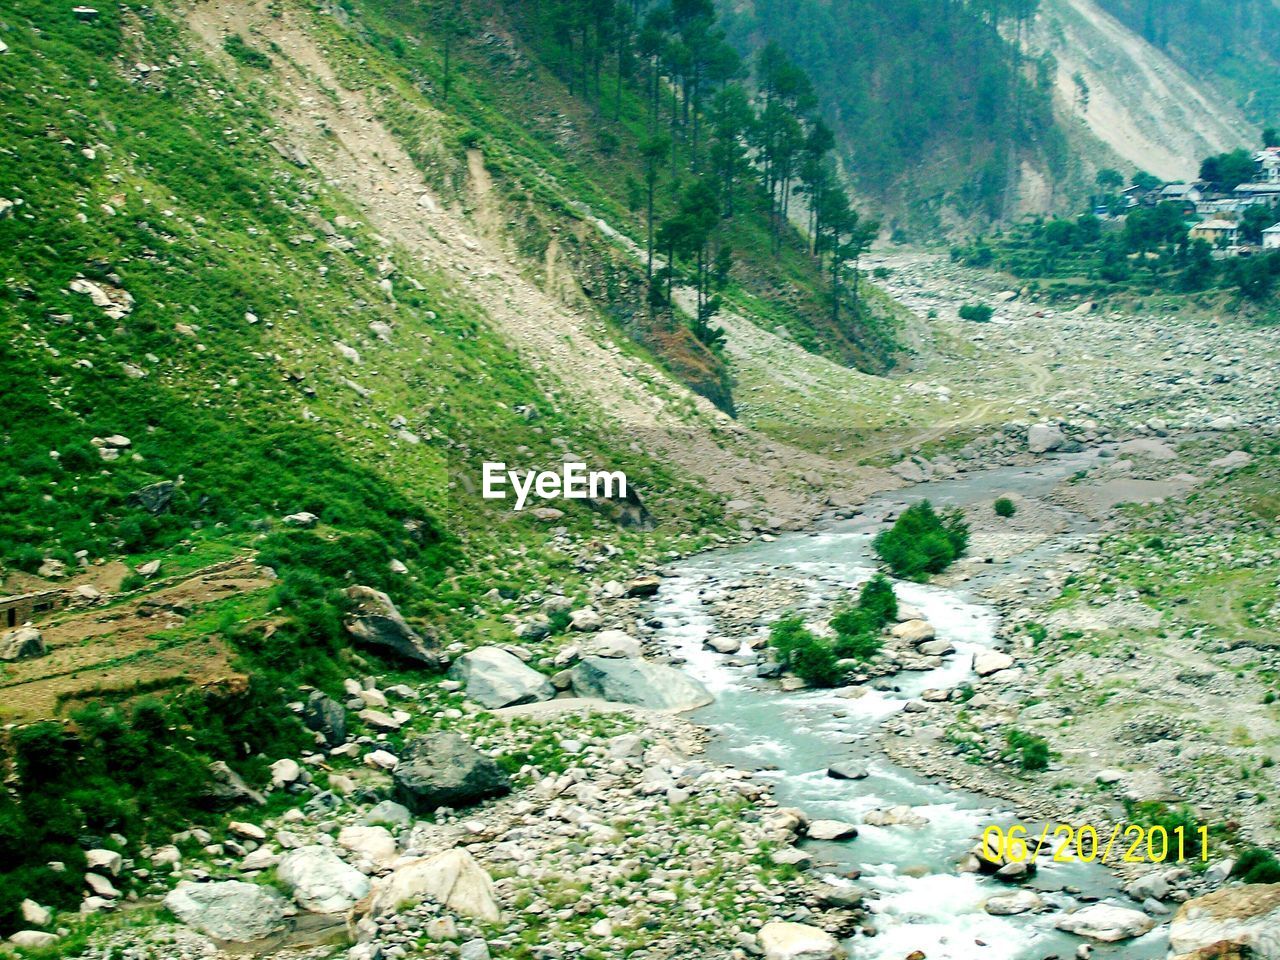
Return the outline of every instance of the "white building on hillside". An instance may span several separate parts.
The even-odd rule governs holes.
[[[1258,165],[1258,182],[1267,183],[1280,183],[1280,147],[1268,147],[1254,155],[1254,160]]]
[[[1280,250],[1280,223],[1278,223],[1263,231],[1263,250]]]

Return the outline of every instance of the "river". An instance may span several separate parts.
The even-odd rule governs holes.
[[[1145,937],[1116,944],[1096,944],[1053,929],[1054,919],[1084,896],[1136,909],[1108,870],[1098,864],[1041,864],[1038,874],[1026,884],[1055,909],[1043,913],[997,918],[981,909],[985,899],[1015,889],[993,878],[957,872],[954,865],[991,823],[1010,825],[1016,819],[1002,802],[935,784],[889,761],[873,744],[880,723],[926,689],[949,689],[972,678],[972,653],[993,645],[999,614],[976,596],[984,581],[1023,570],[1068,547],[1090,522],[1074,514],[1067,531],[957,588],[894,582],[900,601],[917,607],[957,651],[933,671],[901,673],[855,700],[830,691],[782,692],[776,683],[758,680],[753,666],[702,648],[704,640],[717,632],[707,601],[725,596],[724,585],[761,572],[805,579],[811,602],[857,586],[877,570],[870,543],[886,515],[923,496],[942,506],[988,500],[1006,491],[1041,496],[1070,474],[1093,463],[1093,455],[1071,455],[1031,468],[1003,468],[925,484],[872,498],[858,517],[826,524],[818,529],[700,555],[680,565],[665,582],[653,608],[666,646],[717,697],[714,703],[691,716],[712,732],[711,756],[772,778],[779,803],[803,809],[809,816],[858,823],[860,836],[845,843],[805,843],[831,878],[859,869],[858,884],[869,891],[877,936],[853,938],[847,945],[853,960],[900,960],[919,950],[930,960],[1027,960],[1074,957],[1080,943],[1092,943],[1094,956],[1135,960],[1165,956],[1167,928],[1159,927]],[[866,811],[908,804],[929,820],[925,827],[864,825]],[[868,778],[845,782],[827,777],[827,766],[841,759],[868,763]]]

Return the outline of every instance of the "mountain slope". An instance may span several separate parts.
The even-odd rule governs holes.
[[[1055,93],[1062,111],[1128,163],[1168,180],[1195,176],[1201,158],[1253,142],[1257,138],[1243,115],[1227,95],[1200,74],[1196,76],[1106,11],[1096,0],[1045,0],[1029,41],[1038,52],[1051,54],[1055,62]]]

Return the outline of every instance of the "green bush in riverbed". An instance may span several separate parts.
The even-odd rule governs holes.
[[[958,510],[938,514],[927,499],[904,510],[892,527],[878,535],[873,542],[874,549],[895,575],[908,579],[923,581],[931,574],[942,572],[956,559],[964,553],[968,543],[968,528]]]
[[[834,649],[837,657],[867,661],[875,656],[883,646],[881,632],[886,625],[896,618],[898,610],[896,595],[888,578],[878,574],[863,585],[856,604],[839,611],[829,622],[836,635]]]
[[[843,673],[837,666],[837,654],[830,642],[813,634],[805,625],[801,616],[786,616],[776,622],[770,632],[770,644],[774,649],[781,663],[802,679],[813,686],[824,687],[834,686],[841,681]]]
[[[1015,515],[1016,511],[1016,506],[1012,500],[1006,497],[1000,497],[994,503],[993,508],[995,513],[1002,518],[1009,518]]]

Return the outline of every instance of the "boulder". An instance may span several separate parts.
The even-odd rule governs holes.
[[[491,878],[465,849],[456,848],[428,857],[420,857],[402,862],[388,875],[375,881],[372,892],[362,911],[377,917],[395,912],[402,906],[428,895],[446,908],[459,914],[492,923],[500,923],[502,918]]]
[[[811,822],[807,829],[807,836],[812,840],[840,841],[853,839],[857,837],[858,833],[857,827],[852,824],[837,820],[819,819]]]
[[[1013,666],[1014,661],[1012,657],[1000,651],[986,650],[975,654],[974,661],[974,671],[980,677],[985,677],[1009,668]]]
[[[319,845],[309,845],[290,850],[283,855],[277,868],[277,878],[289,888],[299,905],[316,913],[332,914],[347,911],[369,893],[370,883],[366,877],[327,848]]]
[[[9,631],[0,638],[0,661],[15,661],[40,657],[47,652],[41,632],[33,627],[21,627]]]
[[[651,597],[657,594],[661,585],[661,578],[656,576],[647,576],[637,578],[629,582],[626,587],[626,595],[630,597]]]
[[[1029,452],[1036,454],[1051,452],[1060,448],[1066,441],[1065,435],[1055,426],[1041,423],[1033,425],[1028,429],[1027,438],[1027,444]]]
[[[846,954],[834,937],[822,929],[805,924],[788,922],[773,922],[763,925],[757,936],[766,960],[842,960]]]
[[[21,901],[20,908],[21,915],[24,921],[38,927],[45,927],[50,925],[53,921],[54,914],[53,910],[38,903],[28,898]]]
[[[1063,931],[1103,942],[1114,942],[1144,935],[1155,926],[1155,921],[1144,913],[1136,910],[1097,902],[1059,918],[1054,926]]]
[[[928,819],[907,805],[899,805],[889,808],[875,809],[867,812],[863,817],[863,822],[868,825],[879,826],[900,826],[923,827],[930,823]]]
[[[844,780],[858,780],[865,779],[869,774],[866,764],[854,761],[840,761],[830,765],[827,770],[827,775],[833,779]]]
[[[943,639],[934,639],[921,643],[916,650],[923,656],[944,656],[955,652],[955,647],[950,641]]]
[[[936,634],[933,626],[923,619],[916,619],[897,623],[891,631],[893,637],[904,640],[912,644],[920,644],[934,639]]]
[[[465,683],[467,696],[489,709],[548,700],[555,696],[555,690],[548,678],[505,650],[492,646],[482,646],[469,652],[456,660],[449,672],[450,676]]]
[[[363,822],[368,825],[394,827],[400,829],[409,828],[413,823],[413,816],[409,809],[401,804],[388,800],[384,800],[371,807],[363,818]]]
[[[118,876],[123,866],[123,857],[118,851],[102,848],[87,850],[85,856],[87,869],[97,871],[114,876]]]
[[[381,826],[372,826],[351,825],[342,828],[337,837],[339,846],[376,867],[384,867],[389,865],[398,857],[398,848],[396,840],[386,828]]]
[[[720,636],[709,638],[703,644],[704,648],[715,652],[727,655],[737,653],[741,647],[741,641],[735,638]]]
[[[492,759],[476,751],[458,734],[438,733],[409,740],[393,774],[397,797],[409,810],[421,814],[429,813],[442,806],[457,808],[509,792],[510,786],[507,776]]]
[[[161,481],[141,488],[128,495],[126,502],[131,506],[140,506],[149,513],[156,515],[163,514],[169,510],[176,492],[177,484],[172,481]]]
[[[582,642],[579,648],[581,656],[595,656],[609,658],[636,658],[641,656],[640,641],[621,630],[611,629],[601,631]]]
[[[671,711],[686,711],[710,704],[714,699],[702,684],[674,668],[635,658],[614,659],[598,657],[585,657],[572,671],[572,686],[578,695],[640,706],[648,709]]]
[[[21,930],[13,934],[8,941],[12,946],[27,949],[42,949],[54,946],[60,939],[57,934],[34,930]]]
[[[1175,915],[1170,928],[1170,945],[1176,953],[1190,953],[1220,943],[1251,950],[1253,960],[1280,960],[1280,884],[1247,884],[1227,887],[1183,903]]]
[[[440,666],[441,658],[434,643],[430,643],[409,627],[396,607],[386,594],[371,587],[358,585],[347,588],[346,595],[356,604],[344,621],[345,630],[357,642],[411,662],[434,668]]]
[[[1150,899],[1163,900],[1170,893],[1170,885],[1161,873],[1153,872],[1137,879],[1126,886],[1125,891],[1132,898],[1140,902]]]
[[[1044,903],[1040,896],[1031,890],[1019,890],[1014,892],[990,898],[986,903],[984,908],[987,913],[994,916],[1011,916],[1033,911],[1043,907]]]
[[[211,806],[218,808],[233,807],[248,803],[262,805],[267,802],[262,793],[252,788],[233,770],[223,761],[215,761],[209,765],[210,778],[206,785],[204,800]]]
[[[601,629],[603,622],[601,615],[591,607],[585,607],[571,612],[569,625],[571,630],[586,632],[591,632]]]
[[[252,942],[279,932],[285,928],[289,904],[282,894],[272,887],[236,880],[202,883],[195,883],[183,880],[165,896],[164,905],[182,922],[215,939],[240,943]]]
[[[303,722],[308,728],[321,734],[329,746],[339,746],[346,741],[346,712],[343,706],[320,691],[314,689],[309,695],[302,714]]]

